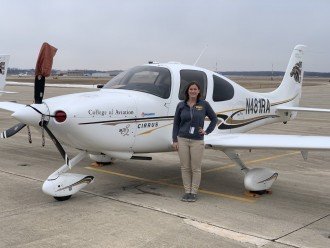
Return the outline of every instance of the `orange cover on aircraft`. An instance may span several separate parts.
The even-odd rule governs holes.
[[[57,51],[57,48],[54,47],[45,42],[42,46],[39,53],[38,59],[36,64],[35,75],[35,76],[39,76],[40,75],[46,77],[50,76],[53,62],[53,58],[55,55]]]

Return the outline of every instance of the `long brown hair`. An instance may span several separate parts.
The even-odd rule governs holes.
[[[197,96],[197,101],[200,99],[201,95],[201,88],[199,84],[195,81],[193,81],[189,83],[186,88],[185,93],[185,101],[188,101],[189,99],[189,95],[188,93],[190,86],[195,85],[196,85],[200,92],[199,93]]]

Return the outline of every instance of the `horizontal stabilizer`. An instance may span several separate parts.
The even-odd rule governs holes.
[[[317,112],[330,113],[330,109],[314,108],[297,107],[285,106],[281,106],[277,107],[277,110],[280,111],[292,111],[309,112]]]
[[[311,136],[289,135],[280,135],[258,134],[222,134],[220,135],[213,135],[205,136],[205,145],[213,148],[222,150],[230,148],[231,149],[271,149],[294,150],[330,150],[330,137],[324,136]]]
[[[11,112],[15,112],[23,107],[27,106],[24,104],[20,104],[12,102],[0,102],[0,109],[3,109]]]

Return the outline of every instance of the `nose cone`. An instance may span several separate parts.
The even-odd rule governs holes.
[[[48,110],[45,105],[41,104],[39,104],[36,106],[35,107],[36,104],[34,104],[30,106],[29,105],[14,112],[11,116],[23,123],[28,125],[37,126],[38,126],[40,121],[41,121],[42,114],[48,114]]]

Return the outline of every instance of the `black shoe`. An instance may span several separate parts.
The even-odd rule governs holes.
[[[190,196],[190,193],[186,193],[182,196],[181,201],[186,202],[187,202]]]
[[[192,194],[189,195],[188,202],[195,202],[197,199],[197,194],[190,193]]]

